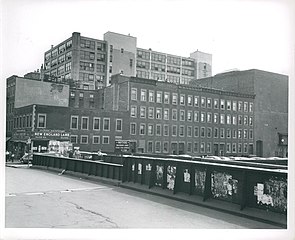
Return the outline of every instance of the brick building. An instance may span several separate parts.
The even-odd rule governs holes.
[[[288,155],[288,76],[280,74],[253,69],[249,70],[243,71],[235,71],[219,74],[209,78],[194,80],[192,84],[209,88],[216,88],[231,91],[255,95],[254,108],[255,121],[254,126],[254,146],[254,154],[258,156],[268,157],[275,156],[282,156],[284,157]]]
[[[91,90],[101,88],[110,84],[111,76],[120,73],[129,76],[133,76],[177,83],[178,84],[188,84],[191,79],[211,76],[212,72],[212,55],[198,51],[191,53],[189,57],[176,56],[171,54],[154,51],[150,49],[137,48],[137,37],[110,32],[104,33],[104,40],[97,39],[81,36],[80,33],[74,32],[71,37],[60,43],[44,53],[44,70],[41,72],[45,74],[44,78],[60,82],[71,81],[75,84],[77,88]]]

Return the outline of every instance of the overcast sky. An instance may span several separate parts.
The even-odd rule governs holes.
[[[129,0],[111,0],[105,1],[95,0],[2,0],[3,34],[3,67],[2,71],[4,79],[14,74],[21,76],[40,67],[43,62],[44,52],[50,49],[50,45],[56,45],[67,38],[71,37],[72,32],[80,32],[82,36],[103,39],[103,34],[108,31],[131,35],[137,38],[137,47],[188,57],[190,53],[197,50],[213,54],[212,75],[232,69],[246,70],[254,68],[289,75],[291,51],[291,8],[287,1],[248,1],[244,0],[224,1],[155,0]]]

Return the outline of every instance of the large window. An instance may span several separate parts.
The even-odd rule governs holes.
[[[156,102],[158,103],[162,103],[162,92],[158,91],[157,94]]]
[[[136,102],[137,98],[137,89],[136,88],[132,88],[131,91],[131,100],[135,100]]]
[[[145,89],[141,89],[141,101],[146,101],[147,99],[147,91]]]
[[[137,106],[131,106],[131,112],[130,110],[131,117],[136,118],[137,116]]]
[[[110,131],[110,119],[108,118],[104,118],[103,121],[103,130],[106,131]]]
[[[46,128],[46,114],[38,114],[38,128]]]
[[[166,92],[164,94],[164,102],[165,104],[169,104],[170,103],[169,98],[170,100],[170,93]]]
[[[78,129],[78,116],[71,116],[71,129]]]
[[[136,135],[136,123],[130,123],[130,135]]]
[[[149,102],[154,102],[154,91],[150,90],[149,91]]]
[[[122,130],[122,119],[116,119],[116,131],[121,132]]]
[[[100,118],[98,118],[94,117],[93,120],[93,130],[100,130]]]
[[[82,124],[81,129],[84,130],[88,130],[88,126],[89,118],[87,117],[82,117]]]

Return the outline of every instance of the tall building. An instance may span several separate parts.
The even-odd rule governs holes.
[[[212,75],[212,55],[198,51],[191,53],[189,57],[176,56],[171,54],[154,51],[150,49],[137,48],[137,37],[110,32],[104,33],[104,40],[100,40],[81,36],[80,33],[74,32],[70,38],[46,51],[44,55],[44,73],[47,78],[55,79],[60,82],[71,79],[77,88],[84,89],[97,89],[110,84],[111,76],[117,74],[123,74],[127,76],[134,76],[162,81],[172,82],[179,84],[187,84],[192,80],[196,78],[208,77]]]
[[[255,69],[250,70],[242,71],[234,71],[218,74],[212,77],[192,81],[192,84],[202,87],[211,88],[217,88],[227,91],[231,91],[255,95],[254,107],[255,123],[254,125],[255,151],[256,156],[264,156],[268,157],[273,156],[288,156],[288,76],[284,75]]]

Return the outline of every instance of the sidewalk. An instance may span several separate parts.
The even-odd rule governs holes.
[[[147,185],[142,185],[138,183],[129,182],[125,182],[120,184],[121,187],[143,192],[145,193],[152,194],[184,202],[201,206],[239,216],[251,219],[257,221],[263,222],[278,226],[282,228],[287,228],[287,217],[286,215],[264,210],[263,209],[251,208],[247,207],[240,211],[240,205],[220,200],[212,199],[207,199],[204,203],[203,197],[195,195],[190,195],[183,193],[179,193],[173,194],[173,191],[167,189],[163,189],[159,187],[154,187],[149,189]]]

